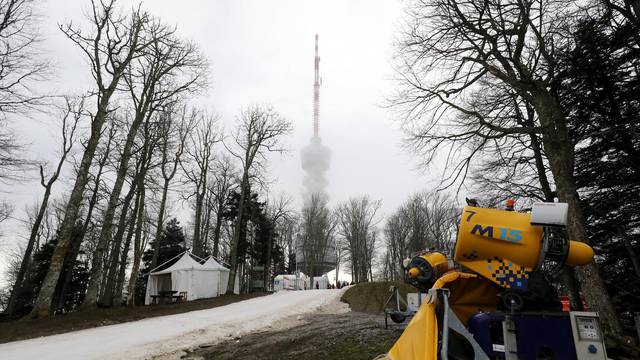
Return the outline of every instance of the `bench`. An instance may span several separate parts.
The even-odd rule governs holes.
[[[187,292],[181,292],[177,295],[173,294],[173,292],[167,292],[167,293],[155,295],[150,296],[152,300],[151,303],[153,305],[169,303],[177,303],[187,301]]]

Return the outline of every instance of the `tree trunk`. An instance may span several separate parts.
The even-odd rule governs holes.
[[[635,272],[635,276],[639,278],[640,278],[640,262],[636,253],[632,245],[627,236],[621,231],[619,231],[619,235],[624,245],[627,250]]]
[[[213,251],[212,253],[214,258],[217,258],[219,253],[219,244],[220,234],[222,223],[222,210],[221,210],[223,205],[219,205],[218,207],[218,211],[216,215],[216,224],[214,230],[213,247]]]
[[[356,271],[355,273],[355,269],[353,257],[352,255],[351,263],[352,277],[352,281],[357,283],[357,276],[358,278]]]
[[[534,155],[535,166],[538,174],[539,183],[540,183],[542,191],[545,197],[545,201],[552,202],[554,201],[554,193],[551,188],[547,175],[545,166],[544,166],[542,150],[537,135],[534,134],[530,135],[531,140],[531,144]],[[529,125],[533,127],[533,124]]]
[[[105,164],[108,157],[108,152],[103,159],[99,162],[99,169],[95,179],[95,184],[92,190],[92,195],[89,201],[86,217],[83,223],[82,234],[83,239],[88,230],[90,224],[93,211],[98,201],[98,196],[100,188],[100,180],[103,170]]]
[[[267,251],[266,262],[264,266],[264,283],[263,285],[265,290],[269,290],[269,285],[272,283],[271,278],[271,264],[272,248],[273,244],[272,243],[273,237],[274,236],[270,235],[268,241],[268,247]]]
[[[531,146],[534,156],[535,165],[540,185],[546,201],[550,202],[554,202],[555,197],[555,193],[551,188],[544,164],[542,149],[539,138],[536,134],[530,134]],[[562,273],[562,279],[569,292],[569,296],[572,309],[583,310],[583,303],[580,294],[578,281],[574,269],[565,266]],[[534,121],[527,121],[527,125],[532,127],[535,126]]]
[[[245,167],[241,184],[239,204],[235,227],[230,251],[230,271],[226,294],[233,294],[237,267],[237,249],[239,242],[243,222],[244,212],[244,204],[247,196],[248,186],[248,173],[249,169]]]
[[[545,130],[543,137],[543,144],[556,185],[557,195],[560,201],[568,203],[569,207],[567,230],[571,239],[589,243],[584,222],[585,220],[582,210],[574,176],[574,154],[573,145],[569,138],[565,120],[562,110],[553,97],[544,90],[536,97],[537,103],[534,104],[541,123]],[[603,281],[598,271],[596,263],[577,268],[576,272],[587,301],[592,309],[599,312],[605,333],[618,337],[622,335],[622,329]]]
[[[118,205],[120,195],[128,169],[129,162],[131,157],[131,151],[139,128],[145,117],[145,113],[137,113],[129,130],[120,161],[118,171],[106,210],[101,231],[92,261],[91,276],[85,300],[82,306],[84,308],[95,307],[97,303],[100,281],[103,271],[102,257],[111,237],[111,231],[115,215],[115,211]]]
[[[103,266],[107,269],[109,269],[111,265],[110,260],[110,256],[111,252],[119,252],[119,248],[117,250],[112,242],[109,249],[103,253],[103,257],[102,262]],[[106,275],[108,274],[104,273],[104,271],[101,275],[98,295],[98,299],[103,296],[105,291],[106,285],[108,279]]]
[[[140,170],[136,178],[139,197],[137,213],[137,224],[134,241],[134,256],[130,279],[128,287],[127,306],[135,306],[137,280],[144,246],[142,239],[142,229],[144,225],[145,195],[145,180],[152,158],[152,150],[149,141],[148,127],[145,127],[145,141],[141,157],[141,165]]]
[[[142,253],[143,249],[141,247],[142,242],[141,238],[142,234],[142,228],[144,225],[144,214],[145,192],[144,186],[139,186],[140,196],[140,201],[138,206],[137,223],[134,244],[134,258],[128,286],[127,306],[135,306],[136,290],[137,281]]]
[[[64,306],[65,300],[65,296],[67,292],[73,278],[73,262],[77,259],[83,239],[83,237],[79,236],[73,239],[75,241],[71,244],[71,248],[64,261],[62,275],[64,275],[63,280],[59,282],[58,286],[58,290],[56,291],[57,301],[54,301],[56,310],[61,310]]]
[[[340,287],[339,284],[339,279],[340,261],[339,256],[337,256],[336,267],[336,279],[335,277],[336,288]]]
[[[110,260],[106,278],[107,278],[106,282],[100,303],[103,306],[111,307],[113,304],[114,295],[114,290],[116,283],[116,278],[118,270],[118,258],[120,258],[121,252],[122,242],[127,225],[127,216],[130,204],[136,192],[137,186],[136,187],[137,182],[134,181],[126,195],[122,206],[118,229],[115,235],[113,249],[110,254]]]
[[[152,261],[151,265],[151,269],[154,269],[157,265],[158,258],[159,254],[160,244],[160,239],[162,235],[163,227],[163,223],[165,210],[168,191],[170,179],[165,178],[163,187],[161,200],[158,215],[156,231],[154,245]]]
[[[88,181],[88,175],[99,141],[102,128],[106,118],[109,101],[113,90],[105,92],[100,101],[96,115],[92,123],[90,139],[87,142],[83,156],[77,171],[76,179],[65,210],[65,215],[60,227],[58,239],[58,243],[53,253],[48,271],[43,282],[32,312],[29,314],[29,318],[35,318],[48,315],[52,301],[52,298],[62,270],[64,258],[67,253],[73,230],[78,217],[79,212],[83,199],[83,193]]]
[[[15,303],[18,296],[22,290],[22,285],[25,276],[30,266],[33,251],[37,236],[39,230],[47,208],[52,186],[47,186],[45,189],[45,193],[38,212],[31,230],[30,237],[16,278],[7,308],[5,312],[9,314],[13,314],[15,310]]]
[[[140,202],[140,198],[139,193],[135,200],[135,204],[131,219],[129,219],[127,234],[123,251],[120,258],[118,275],[117,280],[115,292],[114,299],[118,300],[119,304],[123,304],[126,303],[126,299],[122,295],[122,291],[124,287],[127,265],[127,260],[131,242],[135,231],[135,226]]]
[[[194,230],[193,239],[193,253],[198,256],[201,256],[201,230],[202,214],[203,200],[199,189],[197,189],[195,208]],[[204,187],[204,185],[202,184],[199,186]]]
[[[204,220],[202,224],[202,228],[200,236],[201,238],[201,246],[203,255],[200,256],[205,257],[208,253],[208,242],[210,229],[211,215],[212,212],[210,199],[207,198],[205,207],[206,211],[204,215]]]

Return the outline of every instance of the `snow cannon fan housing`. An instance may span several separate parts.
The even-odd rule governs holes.
[[[419,255],[415,256],[410,259],[405,259],[405,263],[403,265],[405,269],[405,282],[415,287],[425,293],[432,287],[436,280],[449,270],[449,261],[445,255],[436,251],[425,251]]]
[[[503,288],[509,289],[528,290],[530,276],[535,271],[540,271],[549,276],[556,274],[564,265],[573,266],[587,265],[593,261],[594,254],[592,248],[581,242],[568,240],[565,228],[567,216],[567,203],[537,203],[533,205],[531,213],[526,213],[473,206],[466,206],[463,210],[453,259],[459,264],[482,276]]]

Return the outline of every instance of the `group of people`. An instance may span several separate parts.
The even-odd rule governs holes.
[[[343,287],[347,286],[350,284],[346,281],[338,281],[336,284],[330,283],[327,284],[327,289],[339,289]],[[316,283],[316,289],[319,289],[319,283]]]

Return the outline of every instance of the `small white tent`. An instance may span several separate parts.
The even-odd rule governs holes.
[[[157,295],[159,291],[169,291],[186,292],[187,297],[187,301],[218,296],[226,290],[226,281],[223,289],[221,289],[223,274],[226,273],[226,280],[230,271],[210,258],[211,262],[201,264],[195,260],[189,252],[184,252],[178,261],[166,269],[150,273],[148,277],[145,301],[146,306],[151,303],[152,295]]]
[[[219,263],[212,257],[210,256],[207,260],[203,265],[205,268],[219,271],[219,294],[225,294],[227,290],[229,276],[230,270]],[[239,276],[236,276],[235,280],[234,289],[234,294],[239,294]]]
[[[294,274],[287,274],[277,275],[274,279],[274,291],[287,290],[305,290],[310,288],[309,283],[309,277],[302,273],[300,273],[298,277]]]
[[[312,289],[327,289],[329,284],[329,282],[328,278],[325,273],[325,275],[318,277],[313,277],[313,282]]]

